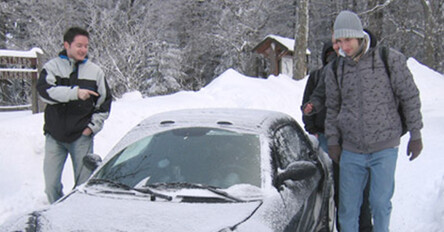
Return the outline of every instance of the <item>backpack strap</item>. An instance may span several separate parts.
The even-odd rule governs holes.
[[[334,75],[334,78],[337,84],[339,91],[340,92],[341,92],[342,82],[342,77],[344,69],[344,67],[342,57],[338,56],[332,62],[332,67]],[[337,71],[339,64],[338,64],[341,60],[342,62],[342,72],[340,77],[338,77]],[[339,93],[339,102],[341,106],[342,98],[341,93]]]
[[[380,46],[379,49],[379,53],[382,61],[383,61],[386,72],[389,77],[390,79],[391,77],[391,73],[390,68],[388,64],[388,58],[390,49],[386,47],[382,46]]]
[[[391,49],[381,46],[379,49],[380,56],[384,64],[386,72],[390,80],[390,84],[393,92],[393,87],[391,81],[391,73],[390,68],[388,64],[388,60],[389,50]],[[396,103],[398,106],[398,112],[401,120],[402,130],[401,136],[407,133],[408,130],[407,127],[405,115],[404,115],[402,106],[399,102],[399,100],[397,96],[395,95],[395,99]],[[394,92],[392,93],[395,94]]]
[[[343,57],[339,56],[337,58],[332,61],[333,62],[332,65],[334,76],[337,84],[339,88],[340,90],[342,86],[343,74],[344,68],[344,64]],[[338,76],[337,71],[338,71],[339,63],[341,63],[342,71],[340,76]]]
[[[334,74],[334,76],[337,83],[338,78],[337,77],[337,73],[338,61],[339,57],[335,58],[332,62],[332,66]]]

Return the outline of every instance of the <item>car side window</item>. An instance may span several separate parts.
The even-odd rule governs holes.
[[[309,160],[310,148],[305,137],[303,137],[293,125],[285,125],[277,130],[275,133],[275,138],[274,145],[277,152],[277,162],[280,168],[285,169],[290,163],[301,160]]]

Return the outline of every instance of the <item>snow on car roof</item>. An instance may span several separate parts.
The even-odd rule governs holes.
[[[291,119],[291,117],[284,113],[275,111],[254,109],[232,108],[203,108],[201,109],[187,109],[164,112],[152,116],[142,121],[139,125],[143,127],[147,126],[151,127],[156,125],[164,126],[169,125],[174,127],[199,126],[219,127],[230,126],[234,128],[238,128],[259,131],[263,128],[265,128],[275,121],[285,119]]]
[[[148,135],[177,128],[196,127],[208,127],[226,129],[237,131],[248,132],[258,134],[267,134],[269,129],[272,125],[281,121],[294,121],[291,116],[281,112],[266,110],[235,108],[202,108],[200,109],[189,109],[177,110],[160,113],[150,116],[142,121],[134,128],[129,131],[113,148],[109,154],[114,154],[130,144]]]

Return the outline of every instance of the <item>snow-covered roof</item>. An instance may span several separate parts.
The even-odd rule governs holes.
[[[269,34],[271,35],[267,35],[264,40],[265,40],[268,38],[270,38],[278,42],[287,48],[289,51],[294,52],[294,46],[295,40],[293,39],[284,37],[277,35]],[[311,54],[311,52],[307,47],[306,53],[307,55]]]
[[[43,54],[43,51],[39,48],[38,48],[35,47],[28,51],[9,50],[1,49],[0,50],[0,56],[15,57],[20,57],[35,58],[37,57],[37,53]]]

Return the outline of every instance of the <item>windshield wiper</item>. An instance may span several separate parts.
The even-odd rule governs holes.
[[[154,188],[161,187],[185,188],[194,188],[203,189],[207,190],[231,200],[237,202],[245,202],[245,200],[240,199],[236,197],[232,196],[226,192],[221,190],[216,187],[208,185],[184,182],[175,182],[171,183],[162,183],[148,184],[147,186]]]
[[[157,198],[165,199],[166,200],[171,201],[172,197],[170,196],[154,192],[151,189],[147,188],[142,189],[138,188],[134,188],[128,185],[115,181],[107,179],[90,179],[87,184],[88,186],[97,184],[101,184],[105,183],[112,187],[123,189],[128,191],[133,190],[140,193],[149,194],[151,195],[151,200],[153,201]]]

